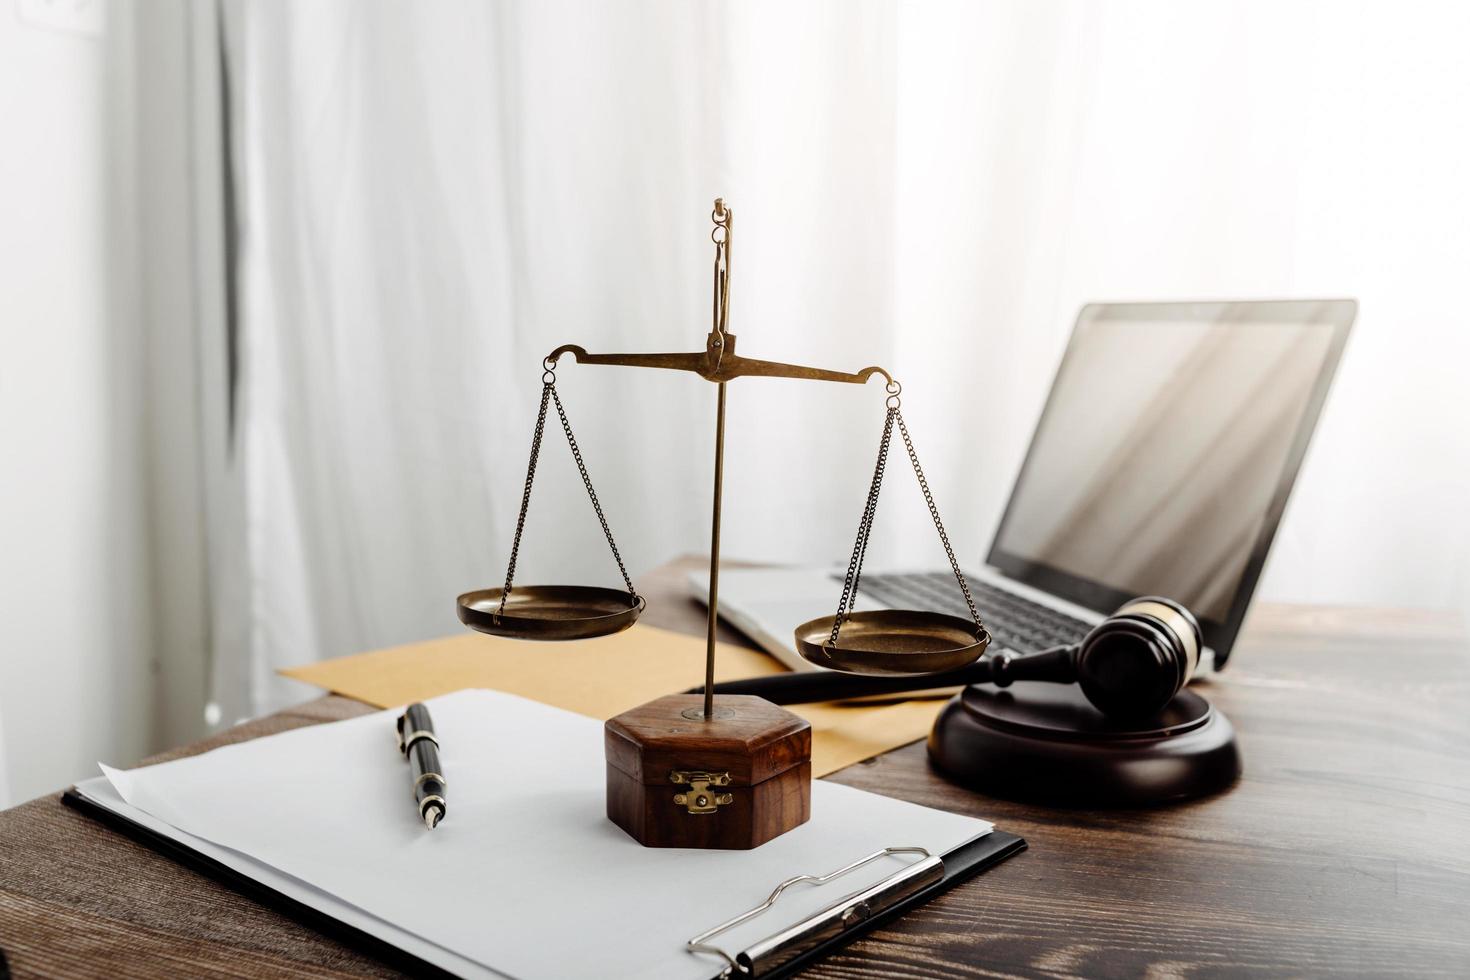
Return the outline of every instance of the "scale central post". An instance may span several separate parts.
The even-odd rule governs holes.
[[[711,548],[708,597],[707,646],[702,719],[709,720],[714,717],[713,695],[719,576],[725,418],[726,410],[726,383],[721,381],[718,385],[715,442],[715,452],[711,533]]]
[[[708,599],[707,642],[703,706],[701,716],[707,722],[714,718],[713,690],[717,624],[725,428],[727,392],[725,380],[717,383],[717,399]],[[733,212],[717,197],[712,214],[714,225],[711,236],[716,246],[714,270],[712,325],[710,345],[718,354],[723,354],[727,334]]]

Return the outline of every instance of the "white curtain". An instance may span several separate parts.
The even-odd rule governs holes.
[[[1453,109],[1467,104],[1464,8],[1298,3],[568,3],[251,2],[227,3],[224,36],[238,239],[238,385],[234,441],[216,507],[214,700],[227,720],[306,695],[272,675],[277,667],[455,631],[454,595],[503,580],[545,353],[567,341],[595,351],[698,350],[708,329],[711,199],[723,195],[737,210],[731,324],[744,354],[847,369],[883,363],[905,382],[904,409],[962,561],[979,563],[1078,306],[1095,299],[1358,296],[1364,311],[1265,583],[1268,598],[1470,607],[1468,400],[1457,374],[1470,347],[1459,286],[1470,250],[1466,139]],[[728,557],[836,563],[850,547],[882,419],[881,389],[752,379],[730,385],[724,540]],[[690,375],[562,364],[559,386],[612,527],[634,575],[676,554],[706,549],[714,388]],[[548,430],[517,580],[615,583],[617,574],[556,426]],[[912,479],[890,473],[870,560],[898,564],[943,560]]]

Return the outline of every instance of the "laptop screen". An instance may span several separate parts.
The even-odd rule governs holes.
[[[1208,644],[1223,658],[1239,626],[1354,315],[1355,303],[1340,301],[1188,304],[1106,304],[1083,308],[992,547],[990,561],[1013,577],[1105,613],[1132,596],[1158,594],[1183,602],[1201,618]]]

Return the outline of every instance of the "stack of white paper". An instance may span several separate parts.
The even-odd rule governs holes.
[[[434,832],[425,830],[412,800],[410,770],[396,749],[394,710],[271,736],[145,769],[118,771],[78,787],[88,798],[177,839],[276,889],[459,975],[711,978],[724,966],[718,958],[685,952],[686,939],[763,901],[777,882],[798,873],[825,873],[886,846],[920,846],[941,854],[992,830],[987,823],[819,781],[813,785],[812,821],[752,851],[645,849],[606,819],[601,723],[497,691],[464,691],[428,701],[439,739],[448,788],[449,814]],[[735,950],[893,873],[913,858],[886,858],[824,888],[794,888],[767,914],[724,937]]]

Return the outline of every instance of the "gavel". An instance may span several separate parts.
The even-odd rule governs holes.
[[[1110,718],[1124,720],[1152,717],[1162,710],[1186,684],[1198,666],[1203,645],[1202,631],[1195,616],[1181,604],[1163,597],[1149,596],[1131,600],[1090,630],[1080,642],[1022,656],[1001,652],[954,670],[925,674],[876,676],[825,671],[794,673],[714,684],[715,694],[754,694],[777,704],[798,704],[985,683],[1005,687],[1018,680],[1078,684],[1089,702]],[[702,687],[689,693],[703,693]]]

